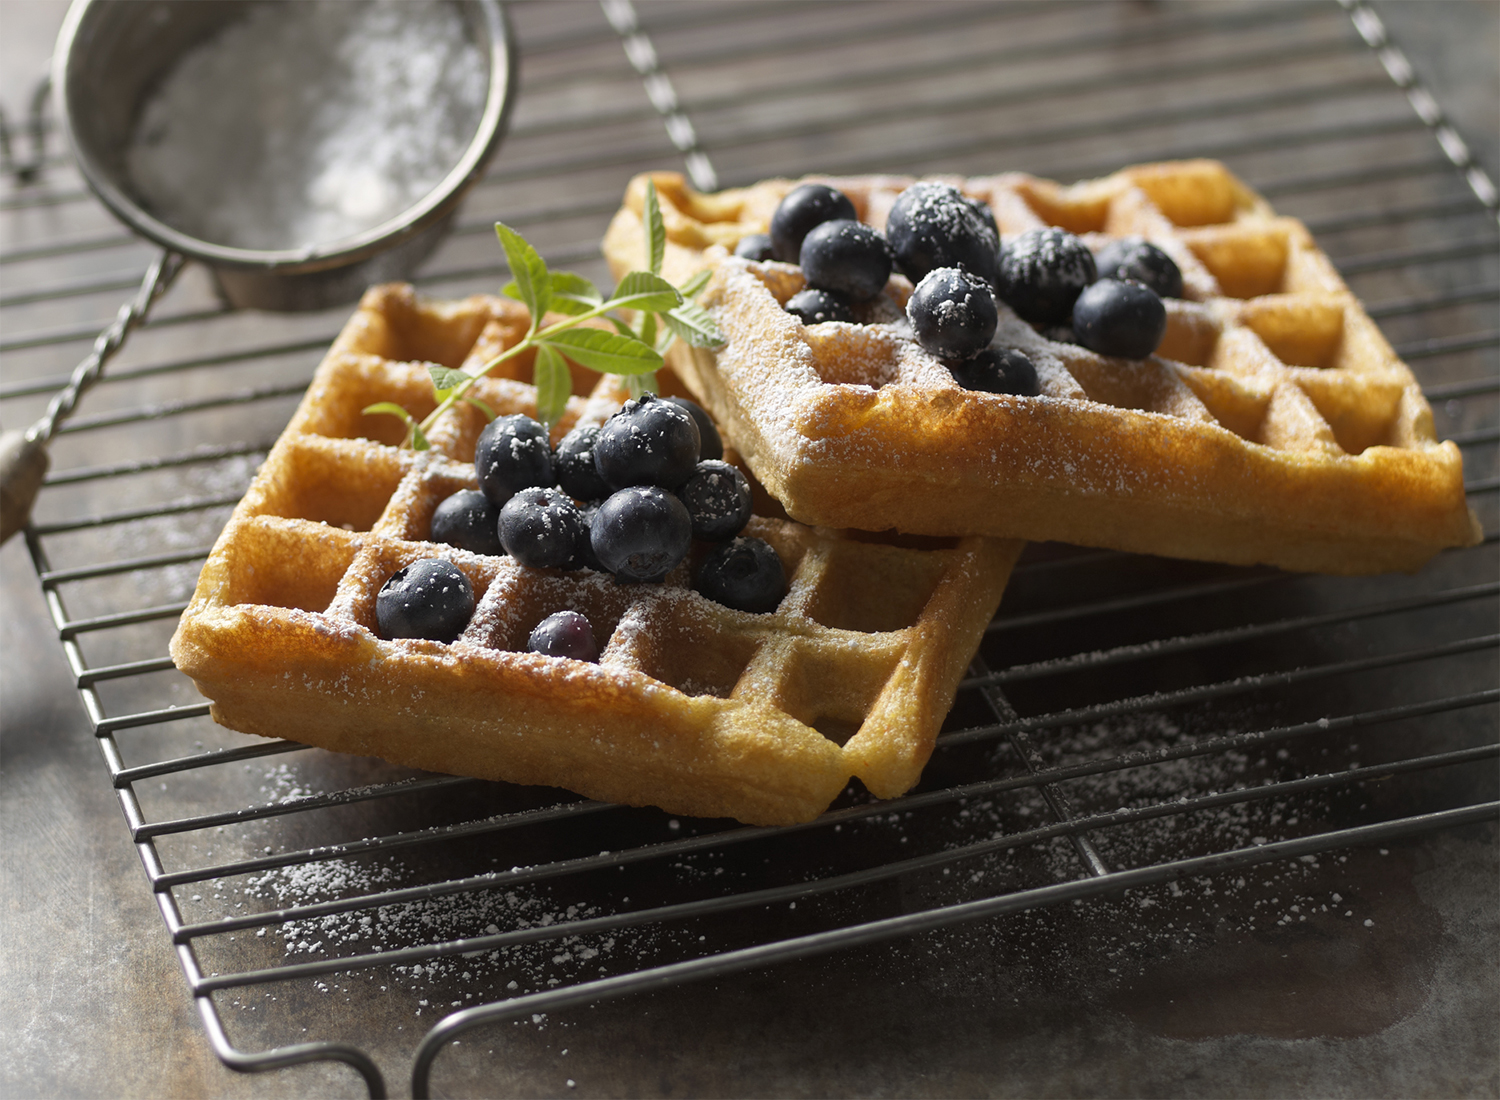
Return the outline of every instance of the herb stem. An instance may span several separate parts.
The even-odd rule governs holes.
[[[467,380],[452,389],[439,405],[421,422],[420,429],[425,433],[430,431],[442,414],[460,400],[470,387],[497,366],[530,347],[535,346],[536,339],[533,335],[529,335],[521,341],[489,361],[476,373],[469,376]]]
[[[424,433],[430,431],[439,417],[459,400],[475,381],[483,377],[496,366],[528,349],[543,343],[551,336],[603,315],[620,306],[619,301],[609,301],[601,304],[580,314],[570,315],[546,328],[538,330],[539,319],[534,319],[530,332],[518,343],[488,362],[476,373],[451,391],[437,407],[421,422],[420,427]]]

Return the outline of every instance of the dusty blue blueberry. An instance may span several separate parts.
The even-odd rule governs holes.
[[[592,547],[599,561],[622,583],[658,583],[686,557],[692,538],[692,522],[687,509],[675,495],[657,486],[635,486],[621,489],[598,507],[591,525]]]
[[[919,344],[930,353],[945,361],[968,359],[988,345],[997,328],[998,312],[994,295],[988,283],[961,268],[938,268],[928,273],[915,288],[908,302],[907,315]]]
[[[564,657],[595,664],[599,658],[599,651],[588,619],[578,611],[564,610],[548,616],[535,627],[528,638],[528,651],[554,657]]]
[[[1130,236],[1109,241],[1095,256],[1099,279],[1133,280],[1149,287],[1163,298],[1181,298],[1183,294],[1183,282],[1181,272],[1174,260],[1161,249],[1138,236]]]
[[[691,476],[699,459],[700,435],[691,413],[679,405],[649,393],[628,402],[602,426],[593,448],[596,469],[605,483],[614,490],[637,485],[654,485],[674,490]]]
[[[815,227],[827,221],[838,219],[856,219],[857,215],[851,200],[841,192],[827,185],[810,183],[793,188],[783,199],[772,216],[769,233],[774,258],[785,263],[798,264],[803,239]]]
[[[1079,294],[1097,278],[1097,270],[1093,254],[1079,237],[1058,227],[1032,229],[1009,240],[1000,255],[996,288],[999,297],[1023,319],[1034,324],[1047,325],[1066,323]]]
[[[784,567],[774,549],[763,540],[751,537],[740,537],[719,545],[706,557],[698,570],[695,587],[704,596],[725,606],[752,613],[765,613],[775,610],[787,592],[787,585]]]
[[[430,541],[444,543],[476,553],[497,556],[505,553],[498,534],[499,509],[482,491],[465,489],[455,492],[440,503],[435,510],[430,525]]]
[[[950,184],[925,180],[912,185],[899,195],[887,216],[886,234],[897,268],[915,283],[936,268],[961,267],[987,282],[995,281],[999,237],[989,208],[967,197]]]
[[[999,350],[994,348],[985,348],[969,360],[948,365],[957,382],[965,389],[990,393],[1026,396],[1034,396],[1039,392],[1037,371],[1030,358],[1018,349]]]
[[[891,253],[884,237],[872,227],[850,219],[838,219],[820,224],[810,231],[804,239],[800,253],[800,264],[808,285],[814,288],[839,293],[854,301],[864,301],[874,298],[884,289],[892,269]]]
[[[397,571],[383,586],[376,596],[376,618],[379,634],[386,639],[419,638],[451,643],[460,635],[473,615],[476,599],[468,577],[452,563],[443,559],[419,559]]]
[[[1079,297],[1073,309],[1072,326],[1080,344],[1100,354],[1131,359],[1142,359],[1154,352],[1165,332],[1166,312],[1160,297],[1150,288],[1138,283],[1103,278],[1085,290]]]
[[[560,490],[548,487],[530,487],[517,492],[501,510],[499,524],[500,537],[507,553],[520,564],[535,568],[571,568],[579,555],[582,543],[588,533],[588,527],[572,500]]]
[[[498,506],[503,506],[520,488],[554,485],[550,445],[545,426],[530,417],[516,414],[496,418],[483,429],[476,443],[475,466],[480,489]]]

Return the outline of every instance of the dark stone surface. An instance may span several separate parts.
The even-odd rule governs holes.
[[[1421,82],[1428,88],[1493,182],[1500,179],[1500,69],[1494,62],[1500,51],[1500,3],[1490,0],[1374,0],[1373,6],[1382,19],[1393,42],[1403,50]]]
[[[505,1025],[472,1033],[440,1060],[435,1081],[446,1094],[621,1096],[1080,1096],[1485,1096],[1500,1093],[1500,984],[1496,971],[1496,830],[1484,827],[1426,837],[1382,852],[1365,849],[1311,871],[1298,890],[1348,899],[1359,926],[1334,911],[1285,928],[1200,927],[1191,940],[1144,934],[1149,922],[1122,907],[1033,913],[567,1013],[540,1024]],[[247,1078],[223,1068],[209,1046],[129,837],[24,548],[17,539],[0,549],[0,905],[0,1094],[8,1096],[361,1096],[358,1078],[343,1068],[310,1067]],[[1496,172],[1496,3],[1382,1],[1378,7],[1430,87]],[[63,4],[9,0],[0,6],[0,97],[13,119],[45,59]],[[381,1040],[397,1095],[419,1024],[392,1007],[366,1020],[371,1035],[410,1037]]]

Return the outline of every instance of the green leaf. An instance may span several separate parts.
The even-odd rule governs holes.
[[[419,451],[429,449],[429,443],[417,422],[405,408],[392,402],[380,402],[362,408],[362,414],[375,415],[383,414],[395,416],[406,424],[408,437],[412,440],[413,449]]]
[[[427,368],[437,394],[438,402],[444,401],[454,389],[471,381],[473,377],[462,371],[435,364],[428,364]]]
[[[549,303],[549,311],[574,316],[586,313],[595,306],[582,303],[570,297],[562,297],[553,295]]]
[[[550,429],[562,416],[566,409],[567,399],[571,391],[571,374],[561,354],[555,348],[543,343],[537,350],[533,379],[537,392],[537,402],[538,416]]]
[[[683,299],[678,290],[671,284],[657,275],[641,271],[629,272],[621,281],[608,303],[614,306],[652,312],[668,310],[680,305]]]
[[[666,325],[673,333],[691,346],[707,348],[721,347],[727,339],[710,314],[702,307],[693,302],[686,303],[661,315]]]
[[[649,272],[654,275],[660,274],[665,252],[666,236],[654,182],[648,177],[646,184],[643,224],[646,237],[646,248],[649,261]]]
[[[602,302],[597,290],[591,281],[573,272],[550,272],[549,280],[551,289],[551,309],[557,312],[573,315],[581,314],[598,307]]]
[[[492,421],[496,419],[498,414],[491,406],[479,398],[471,396],[466,396],[462,399],[467,403],[479,409],[486,417],[488,421]]]
[[[659,393],[655,372],[633,375],[625,378],[626,389],[631,398],[638,398],[645,393]]]
[[[575,328],[550,335],[543,346],[554,346],[569,358],[584,366],[601,372],[628,376],[654,371],[662,366],[661,356],[636,338],[593,328]]]
[[[707,285],[711,277],[711,271],[706,268],[699,271],[677,288],[686,300],[696,297]]]
[[[606,314],[601,318],[613,325],[617,332],[626,337],[638,337],[634,328],[622,320],[609,314]]]
[[[650,346],[656,346],[658,329],[657,314],[653,312],[641,313],[639,320],[639,326],[635,334],[640,341]]]
[[[534,330],[550,305],[551,287],[547,265],[538,252],[517,232],[500,222],[495,222],[496,233],[506,253],[509,266],[514,277],[515,297],[526,305],[532,316]]]

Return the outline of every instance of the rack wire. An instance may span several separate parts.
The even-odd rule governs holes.
[[[776,831],[603,805],[551,791],[417,773],[222,730],[166,655],[166,643],[212,541],[298,398],[344,312],[278,317],[227,312],[195,271],[183,277],[54,441],[54,463],[25,542],[142,864],[214,1048],[227,1066],[254,1072],[325,1059],[352,1065],[375,1096],[386,1088],[374,1051],[407,1050],[415,1095],[428,1095],[438,1055],[473,1028],[1065,902],[1105,906],[1187,882],[1224,882],[1254,864],[1294,869],[1328,852],[1496,818],[1497,692],[1497,246],[1495,188],[1364,4],[1129,3],[1091,9],[1030,3],[831,6],[607,1],[600,5],[513,4],[524,72],[511,134],[456,230],[416,281],[444,297],[495,288],[506,276],[489,224],[502,215],[557,265],[604,278],[597,244],[632,172],[679,164],[705,189],[814,170],[982,173],[1013,167],[1064,180],[1169,157],[1216,155],[1287,213],[1302,217],[1422,380],[1442,433],[1460,444],[1484,545],[1443,555],[1416,577],[1326,579],[1039,545],[1029,549],[972,666],[921,787],[897,801],[874,802],[853,789],[815,823]],[[38,118],[5,199],[3,415],[12,424],[34,419],[151,255],[107,218]],[[376,1021],[431,1020],[416,1049],[395,1043]],[[1254,904],[1230,890],[1218,919],[1254,922]]]

